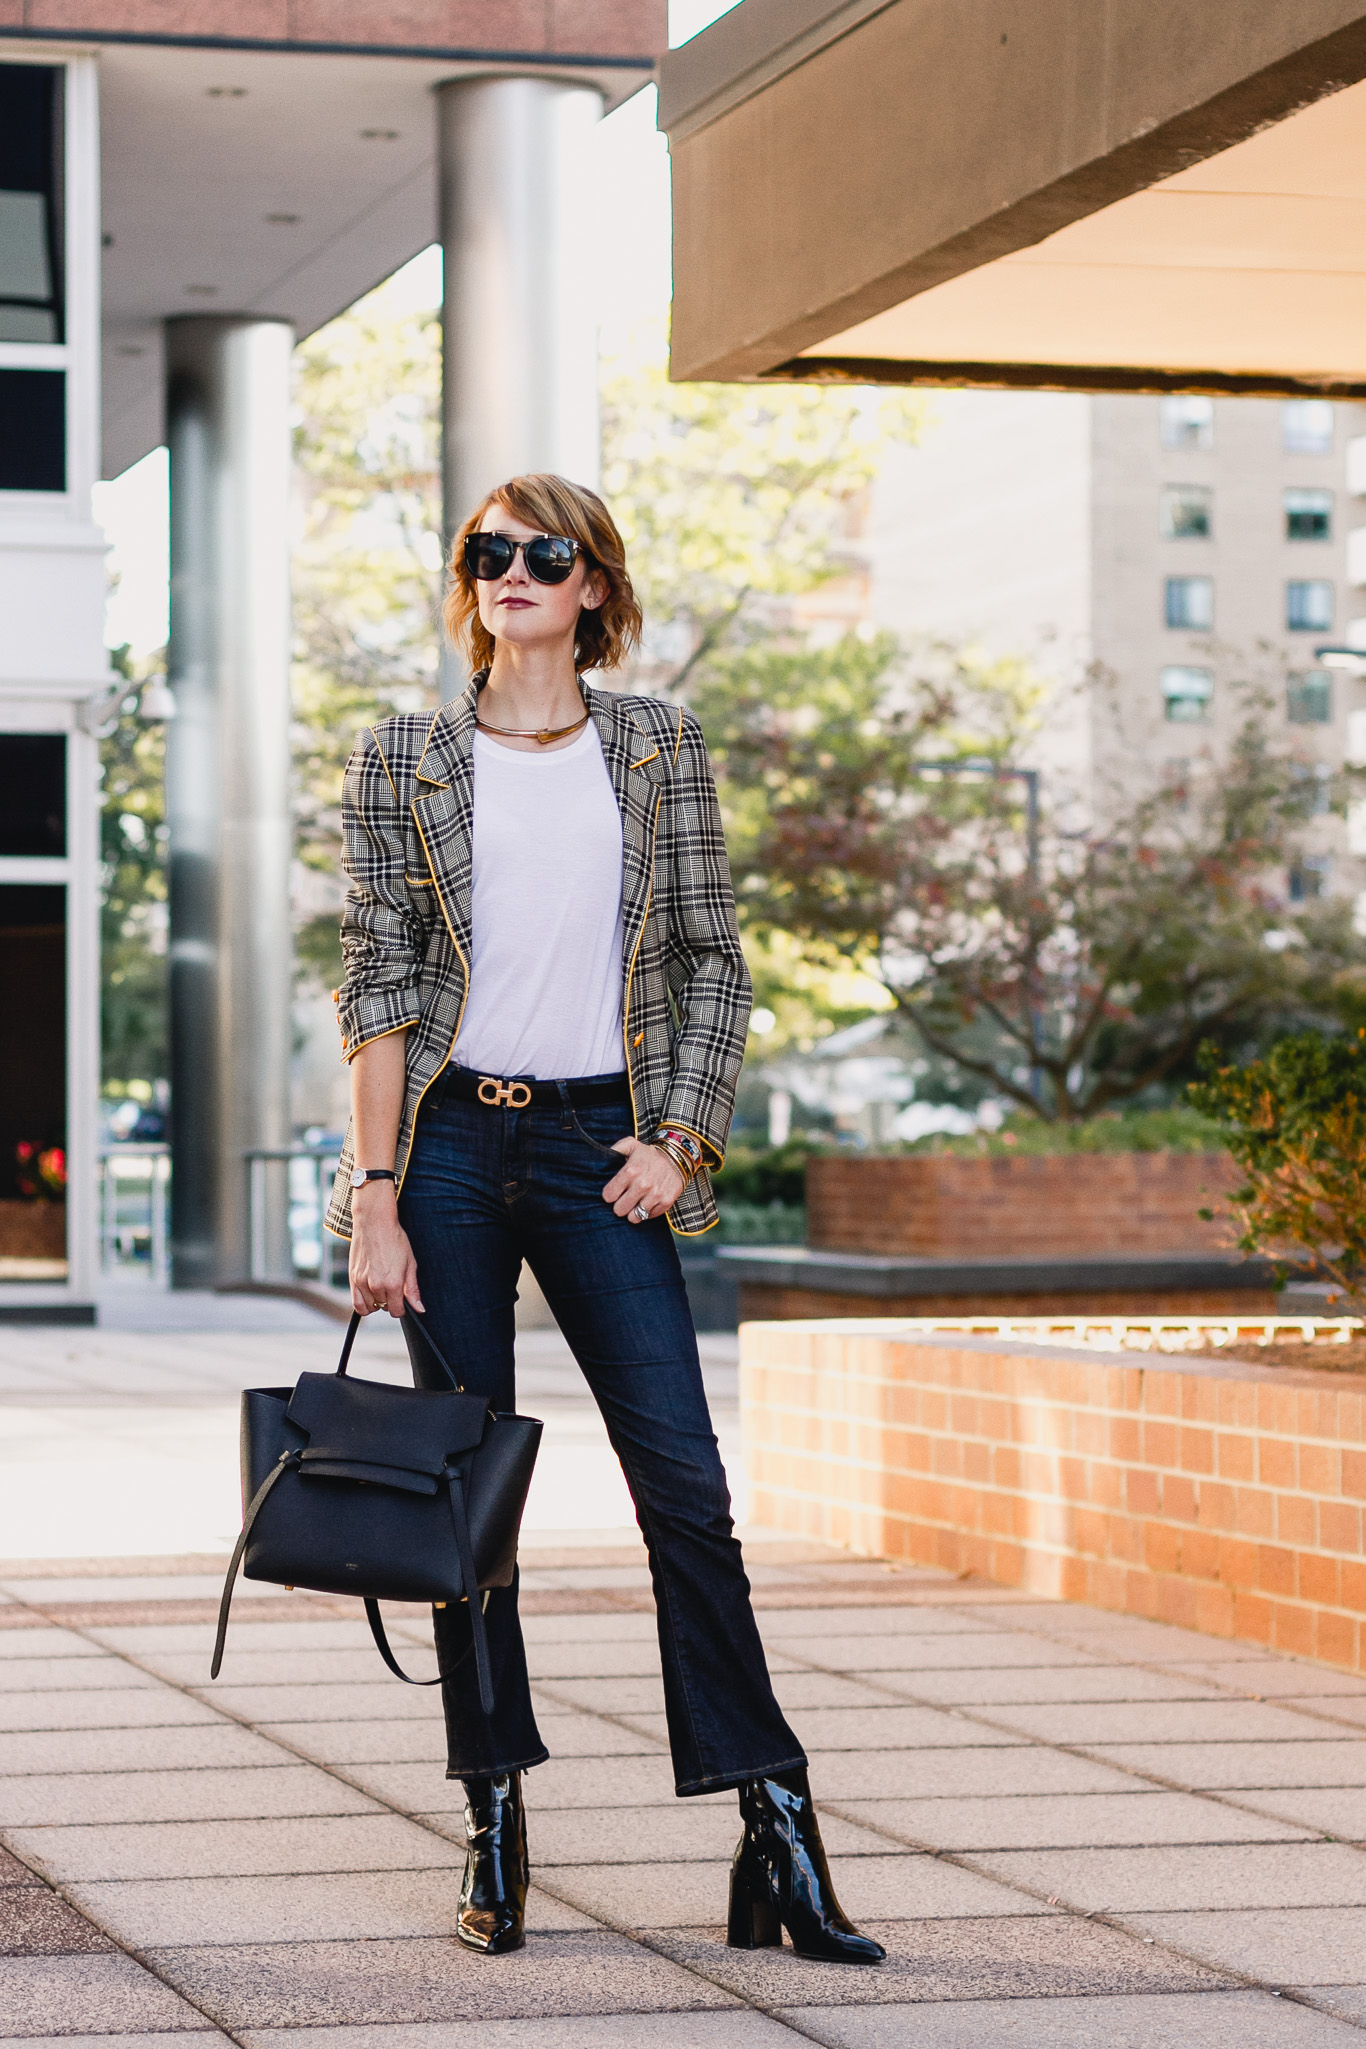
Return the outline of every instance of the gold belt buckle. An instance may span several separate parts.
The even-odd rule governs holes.
[[[502,1081],[494,1077],[482,1076],[479,1081],[477,1092],[478,1100],[488,1106],[503,1106],[515,1109],[526,1108],[531,1102],[531,1088],[521,1081]]]

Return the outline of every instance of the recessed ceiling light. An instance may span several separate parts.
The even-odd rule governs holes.
[[[213,296],[217,294],[218,287],[208,284],[190,284],[185,287],[186,294],[198,296]]]
[[[394,140],[399,139],[399,131],[386,128],[368,128],[359,132],[361,139],[374,140]]]
[[[288,225],[297,224],[301,217],[297,213],[287,212],[272,212],[263,216],[265,223]]]
[[[221,99],[238,99],[247,96],[247,89],[234,86],[217,86],[206,89],[206,96]]]

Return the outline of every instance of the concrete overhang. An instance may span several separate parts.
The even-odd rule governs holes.
[[[506,73],[574,78],[598,85],[610,110],[653,77],[653,53],[665,40],[665,0],[613,0],[588,8],[512,5],[499,25],[526,48],[396,40],[397,11],[340,0],[287,10],[292,18],[307,13],[331,38],[221,33],[229,22],[266,28],[284,9],[265,4],[164,6],[125,0],[120,5],[28,8],[60,18],[64,30],[0,28],[0,59],[59,60],[77,47],[100,54],[103,232],[103,474],[112,477],[163,440],[163,324],[167,317],[198,313],[246,313],[287,318],[306,336],[436,238],[435,86],[453,78]],[[402,9],[406,28],[477,13],[487,34],[491,9],[424,5]],[[126,24],[174,16],[181,33],[151,33]]]
[[[660,63],[660,125],[670,137],[674,185],[673,377],[1366,396],[1366,7],[1356,0],[745,0],[742,5]]]

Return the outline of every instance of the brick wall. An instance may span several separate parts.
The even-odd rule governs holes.
[[[762,1525],[1081,1601],[1302,1654],[1354,1671],[1366,1669],[1366,1581],[1362,1513],[1366,1497],[1366,1382],[1349,1375],[1127,1353],[1097,1354],[972,1338],[871,1332],[857,1325],[748,1324],[741,1332],[741,1392],[751,1519]]]
[[[808,1242],[817,1249],[928,1257],[1080,1256],[1103,1253],[1154,1253],[1227,1249],[1231,1236],[1227,1224],[1200,1220],[1199,1208],[1218,1204],[1237,1172],[1226,1156],[1157,1152],[1012,1157],[898,1156],[878,1157],[834,1155],[812,1158],[807,1173]]]
[[[740,1321],[865,1317],[989,1316],[994,1317],[1055,1315],[1068,1316],[1234,1315],[1253,1316],[1275,1312],[1278,1296],[1271,1287],[1192,1290],[1148,1290],[990,1294],[875,1296],[743,1282],[739,1290]]]

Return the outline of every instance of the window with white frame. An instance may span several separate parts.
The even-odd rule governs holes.
[[[1333,712],[1332,675],[1324,668],[1309,671],[1288,674],[1286,685],[1286,711],[1289,722],[1299,724],[1331,724]]]
[[[1328,542],[1332,537],[1333,492],[1324,489],[1288,488],[1283,492],[1284,536],[1289,541]]]
[[[1163,397],[1160,402],[1160,434],[1162,448],[1210,450],[1214,444],[1214,401],[1208,397],[1180,394]]]
[[[25,346],[44,349],[63,342],[61,181],[59,174],[63,68],[45,65],[0,63],[0,344],[10,345],[0,375],[0,491],[59,492],[66,490],[66,373],[48,360],[24,361]]]
[[[1334,408],[1331,402],[1315,399],[1301,399],[1284,402],[1282,409],[1282,439],[1284,452],[1288,454],[1330,454],[1334,444]]]
[[[1319,899],[1326,894],[1331,872],[1331,858],[1325,854],[1304,854],[1299,856],[1289,870],[1288,881],[1288,893],[1291,902],[1302,902]]]
[[[1207,486],[1176,484],[1163,487],[1160,500],[1160,533],[1164,540],[1210,539],[1213,532],[1213,491]]]
[[[1207,576],[1166,577],[1164,585],[1164,621],[1168,628],[1195,631],[1211,631],[1214,623],[1214,580]]]
[[[1207,719],[1213,694],[1214,682],[1212,670],[1206,667],[1182,665],[1168,665],[1161,670],[1160,683],[1164,704],[1164,714],[1167,722],[1198,722]]]
[[[1330,630],[1333,622],[1334,602],[1334,585],[1325,580],[1291,580],[1286,583],[1286,629],[1293,632]]]

